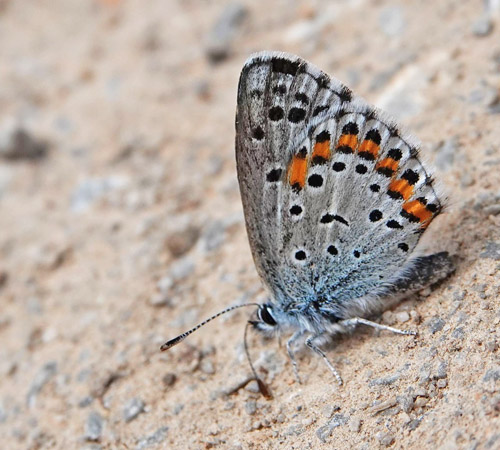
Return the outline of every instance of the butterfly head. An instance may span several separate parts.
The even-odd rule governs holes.
[[[254,328],[267,334],[272,334],[278,330],[279,326],[279,314],[275,307],[270,303],[266,303],[259,305],[257,312],[257,320],[251,321],[250,322],[254,327]]]

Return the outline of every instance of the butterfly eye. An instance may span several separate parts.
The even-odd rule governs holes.
[[[272,316],[267,306],[263,305],[258,311],[258,315],[260,320],[265,323],[269,325],[274,326],[277,324],[275,320]]]

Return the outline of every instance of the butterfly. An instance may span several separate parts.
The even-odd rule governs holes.
[[[361,324],[402,334],[416,334],[376,323],[367,319],[389,307],[402,297],[441,280],[454,271],[453,260],[446,251],[423,256],[414,251],[419,239],[433,220],[444,208],[436,191],[432,177],[420,160],[418,143],[399,127],[385,114],[354,94],[344,85],[300,57],[280,52],[261,52],[250,56],[242,70],[238,87],[236,122],[236,153],[237,171],[249,242],[256,268],[269,296],[265,303],[257,305],[256,318],[249,322],[254,328],[268,335],[290,333],[287,348],[296,377],[300,380],[294,353],[299,341],[321,356],[340,385],[343,380],[320,346],[335,334],[348,331]],[[233,309],[254,304],[245,304],[227,308],[191,330],[164,344],[162,350],[170,348],[212,319]]]

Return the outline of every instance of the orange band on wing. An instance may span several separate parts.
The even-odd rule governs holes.
[[[380,147],[380,146],[371,140],[369,139],[365,139],[361,144],[358,151],[358,154],[364,153],[369,154],[366,156],[370,155],[370,158],[365,158],[374,160],[377,158]]]
[[[337,148],[345,146],[350,147],[353,151],[357,146],[358,141],[357,139],[357,135],[351,134],[345,134],[341,135],[338,141]]]
[[[304,187],[307,173],[307,160],[304,156],[300,155],[295,155],[292,159],[289,169],[289,182],[291,186],[300,189]]]
[[[329,160],[330,158],[330,142],[328,139],[327,141],[321,142],[317,142],[315,143],[312,155],[312,159],[315,160],[316,158],[320,158],[325,160]]]
[[[383,168],[391,170],[392,172],[396,172],[398,168],[398,161],[397,161],[392,158],[388,157],[379,161],[376,165],[375,169],[383,169]]]
[[[417,200],[412,200],[414,201],[403,203],[403,209],[408,213],[415,217],[421,222],[425,222],[432,219],[432,214],[421,201]]]
[[[408,180],[402,179],[392,180],[387,191],[399,194],[404,200],[408,200],[413,194],[413,186],[409,184]]]

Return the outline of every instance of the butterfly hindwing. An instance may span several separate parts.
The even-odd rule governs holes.
[[[408,136],[401,135],[393,123],[340,83],[298,57],[276,52],[264,52],[252,56],[244,66],[239,83],[236,125],[236,153],[238,174],[248,234],[253,256],[260,275],[277,301],[286,309],[313,300],[335,307],[350,299],[357,298],[384,286],[405,263],[419,239],[420,234],[440,211],[441,205],[432,186],[432,181],[420,162],[415,144]]]

